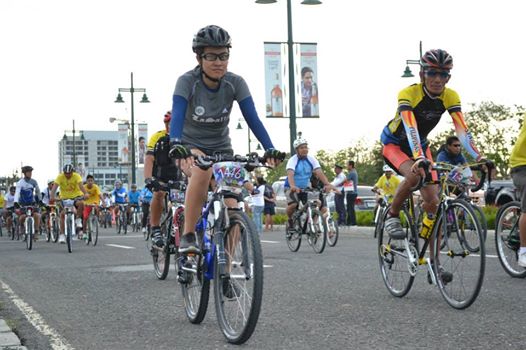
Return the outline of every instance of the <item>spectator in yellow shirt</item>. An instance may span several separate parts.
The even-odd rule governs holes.
[[[377,181],[372,190],[378,194],[382,196],[386,196],[389,204],[392,200],[400,183],[399,177],[393,175],[393,171],[388,165],[384,165],[383,168],[384,173]]]

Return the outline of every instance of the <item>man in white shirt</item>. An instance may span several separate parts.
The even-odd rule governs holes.
[[[345,195],[343,188],[343,184],[347,178],[343,172],[343,168],[340,164],[335,164],[334,170],[336,175],[331,184],[341,193],[335,193],[335,198],[334,196],[336,211],[338,215],[337,225],[345,225],[346,214],[344,201]]]

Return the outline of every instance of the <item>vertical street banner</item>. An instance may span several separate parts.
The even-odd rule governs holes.
[[[287,115],[286,110],[286,105],[285,101],[287,101],[284,91],[283,76],[284,67],[282,58],[284,54],[285,45],[283,43],[265,42],[264,45],[265,82],[266,110],[266,117],[282,117]]]
[[[307,118],[312,117],[318,118],[319,116],[318,82],[317,67],[317,43],[300,43],[295,46],[295,80],[297,87],[299,87],[297,96],[301,102],[301,109],[297,115]]]
[[[124,123],[119,123],[118,126],[118,141],[119,159],[119,163],[124,164],[129,162],[129,158],[128,137],[128,124]]]
[[[148,124],[144,123],[139,123],[138,126],[138,135],[137,150],[136,154],[138,155],[138,164],[140,165],[144,165],[144,160],[146,152],[146,147],[148,140]]]

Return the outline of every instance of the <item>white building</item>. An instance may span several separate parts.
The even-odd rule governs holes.
[[[59,171],[61,171],[65,163],[72,163],[84,179],[89,174],[93,175],[97,184],[104,190],[109,190],[113,188],[116,180],[119,179],[126,185],[131,177],[131,167],[130,163],[122,163],[119,154],[119,131],[81,131],[74,133],[66,133],[59,142]],[[137,167],[137,182],[139,187],[143,187],[143,167]]]

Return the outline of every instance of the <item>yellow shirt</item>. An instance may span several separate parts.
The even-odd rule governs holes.
[[[4,208],[5,204],[5,200],[3,194],[0,194],[0,208]]]
[[[64,173],[59,174],[55,180],[55,182],[60,188],[60,199],[74,199],[83,196],[83,194],[79,187],[80,184],[82,184],[82,178],[78,173],[74,172],[70,178],[71,179],[67,179]]]
[[[89,195],[89,198],[84,201],[85,204],[92,205],[99,205],[101,192],[99,187],[95,184],[94,183],[90,189],[88,185],[84,186],[86,190]]]
[[[386,195],[389,196],[394,196],[395,193],[400,181],[394,174],[388,179],[385,175],[385,174],[380,177],[375,185],[378,188]]]
[[[526,165],[526,117],[523,121],[522,127],[520,131],[519,135],[513,148],[510,157],[510,164],[511,168],[513,168]]]

